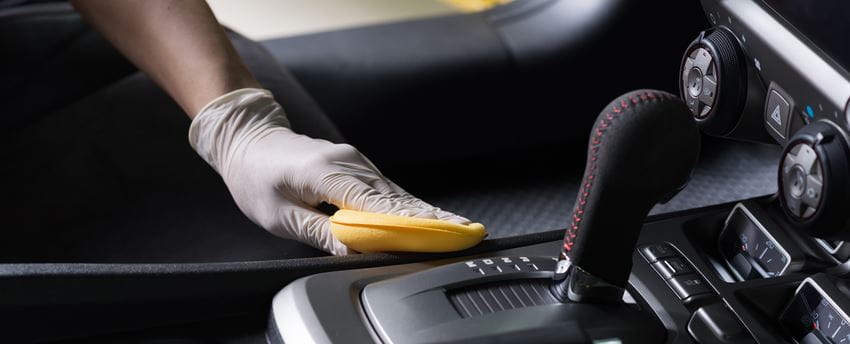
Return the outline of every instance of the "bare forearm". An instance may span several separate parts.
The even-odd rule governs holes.
[[[236,89],[248,87],[259,87],[258,83],[243,64],[204,0],[74,0],[71,2],[88,22],[100,32],[139,68],[146,73],[175,99],[190,117],[194,117],[201,108],[216,97]]]

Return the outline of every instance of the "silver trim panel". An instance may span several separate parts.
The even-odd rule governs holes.
[[[332,343],[328,336],[325,332],[309,302],[300,297],[296,297],[296,295],[304,295],[306,292],[305,278],[301,278],[291,283],[284,288],[273,298],[272,305],[272,309],[274,320],[281,337],[285,343],[305,343],[330,344]]]

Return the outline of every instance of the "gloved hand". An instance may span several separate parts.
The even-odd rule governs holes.
[[[281,107],[267,90],[249,88],[237,90],[219,97],[205,106],[194,119],[189,130],[189,140],[195,151],[221,175],[238,206],[251,220],[277,236],[298,240],[336,255],[348,254],[349,250],[333,236],[330,230],[328,217],[314,208],[321,202],[333,204],[342,209],[346,209],[443,220],[461,224],[470,224],[469,220],[432,206],[411,195],[382,175],[370,161],[350,145],[334,143],[297,134],[289,129],[289,123]]]

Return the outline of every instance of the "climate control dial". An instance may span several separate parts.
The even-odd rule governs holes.
[[[739,122],[746,103],[748,75],[745,55],[734,34],[725,28],[717,27],[702,33],[686,50],[680,69],[680,94],[703,131],[713,136],[725,136],[734,130]]]
[[[780,165],[778,178],[779,184],[779,198],[786,214],[792,224],[816,237],[829,240],[850,240],[850,214],[847,210],[847,204],[850,204],[850,151],[847,138],[842,130],[833,122],[826,120],[819,120],[808,125],[791,137],[785,149]]]

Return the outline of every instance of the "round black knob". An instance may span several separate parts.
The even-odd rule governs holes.
[[[609,104],[600,114],[590,136],[585,172],[563,243],[563,247],[552,290],[556,297],[579,302],[594,302],[598,300],[619,300],[631,270],[632,254],[645,218],[654,205],[671,197],[687,183],[698,157],[700,142],[700,134],[687,108],[679,98],[667,92],[651,90],[638,90],[621,96]]]
[[[686,50],[681,66],[680,81],[680,94],[702,130],[711,135],[722,136],[731,132],[739,121],[747,98],[747,74],[746,57],[733,33],[722,27],[718,27],[702,33]]]
[[[832,240],[850,240],[850,213],[846,208],[850,201],[850,162],[850,152],[845,134],[836,124],[827,120],[820,120],[810,124],[796,133],[790,140],[784,151],[779,170],[779,198],[785,213],[793,225],[816,237]]]

